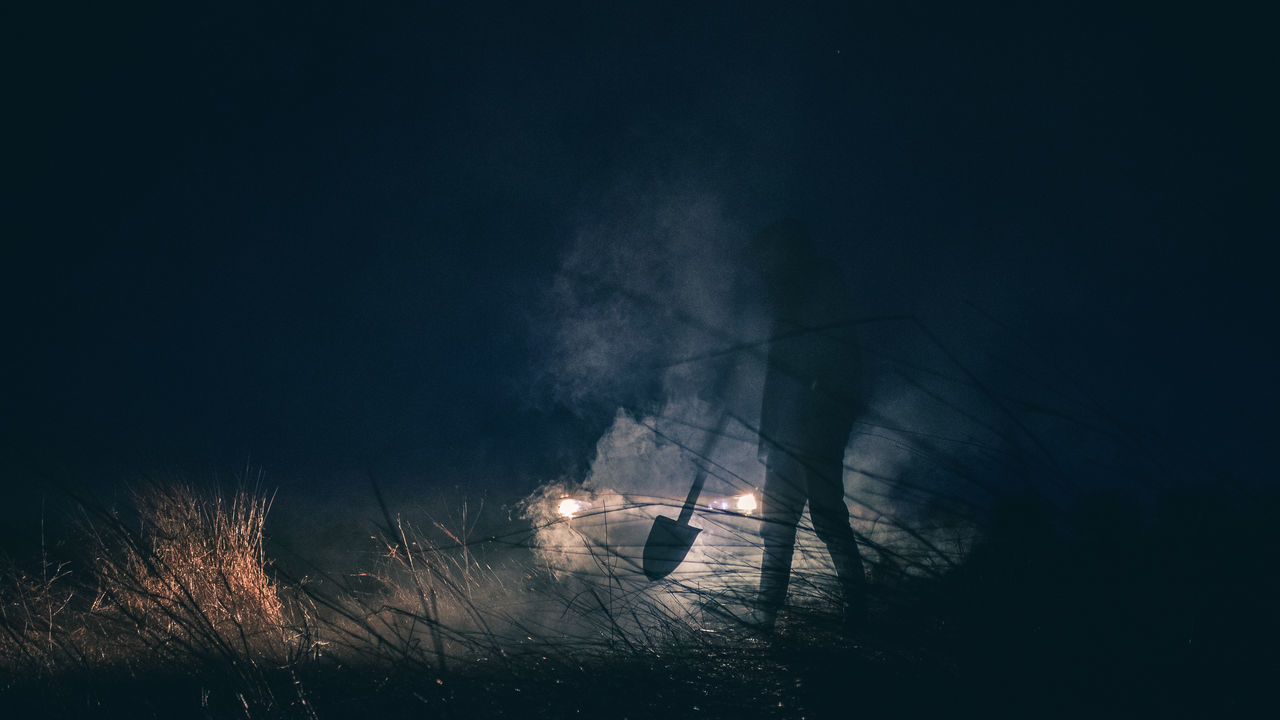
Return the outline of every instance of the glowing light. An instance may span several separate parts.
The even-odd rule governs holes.
[[[706,506],[713,510],[736,512],[746,514],[750,514],[759,508],[754,493],[745,494],[726,498],[717,498],[710,501]]]
[[[571,517],[576,513],[583,509],[583,503],[573,498],[563,498],[559,503],[557,509],[560,515],[567,517]]]

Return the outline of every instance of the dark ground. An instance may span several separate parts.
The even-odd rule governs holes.
[[[705,634],[687,642],[644,649],[600,642],[572,647],[543,637],[508,645],[505,656],[479,655],[442,669],[419,662],[365,662],[322,657],[263,673],[268,703],[252,705],[251,717],[457,717],[704,717],[763,718],[840,717],[863,712],[916,718],[955,713],[1002,717],[1199,717],[1247,715],[1264,696],[1280,663],[1275,605],[1280,598],[1280,583],[1268,571],[1280,558],[1267,521],[1280,509],[1280,497],[1258,495],[1248,507],[1223,505],[1214,488],[1187,488],[1172,494],[1139,526],[1123,514],[1134,508],[1119,495],[1099,496],[1084,502],[1070,515],[1056,517],[1039,501],[1010,502],[994,514],[993,530],[960,568],[938,580],[916,580],[873,586],[872,621],[865,633],[844,637],[829,607],[790,607],[773,636],[762,636],[714,614]],[[87,672],[69,668],[44,677],[9,679],[0,695],[6,706],[40,717],[245,717],[236,693],[245,691],[223,664],[157,668],[142,660],[134,668]]]

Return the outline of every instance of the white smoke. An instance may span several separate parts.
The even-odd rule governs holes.
[[[663,202],[646,203],[631,197],[610,210],[607,219],[585,220],[553,284],[541,327],[546,350],[544,386],[555,399],[573,406],[616,399],[622,404],[704,394],[711,375],[723,369],[714,362],[675,363],[732,345],[743,338],[759,338],[764,331],[763,317],[747,308],[736,284],[742,275],[739,258],[743,231],[728,220],[713,197],[694,193],[676,193]]]

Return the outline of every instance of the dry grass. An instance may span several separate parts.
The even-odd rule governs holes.
[[[281,660],[289,644],[285,607],[268,572],[263,546],[263,529],[270,502],[269,497],[242,489],[225,498],[221,493],[203,494],[188,485],[155,486],[133,495],[139,521],[139,531],[129,533],[119,521],[95,525],[92,535],[98,547],[95,569],[102,599],[136,625],[139,631],[153,646],[198,651],[230,652],[248,657]]]
[[[69,581],[69,572],[65,563],[53,565],[44,559],[39,575],[29,574],[6,560],[0,582],[0,667],[16,668],[23,667],[42,672],[50,671],[59,665],[73,643],[63,627],[76,594]]]
[[[511,573],[490,563],[491,542],[468,540],[474,525],[465,502],[457,523],[429,520],[426,531],[389,509],[379,494],[383,521],[377,524],[371,561],[354,575],[340,579],[317,568],[320,581],[311,585],[299,579],[296,586],[305,588],[306,597],[322,610],[321,627],[325,636],[322,654],[347,662],[383,667],[411,668],[433,676],[479,660],[506,658],[503,638],[513,633],[509,617],[503,610],[504,600],[518,599],[524,588],[511,585]]]
[[[91,686],[81,691],[97,697],[114,692],[114,683],[104,680],[124,672],[130,677],[158,676],[196,678],[207,708],[211,691],[243,717],[276,714],[284,707],[300,708],[306,718],[310,711],[293,669],[315,642],[314,608],[298,588],[282,586],[274,577],[264,551],[264,526],[272,498],[246,487],[233,492],[201,491],[185,484],[150,484],[133,494],[133,511],[125,516],[95,503],[81,502],[83,572],[70,574],[68,565],[44,562],[40,575],[9,569],[0,588],[0,675],[8,686],[27,686],[43,677],[55,685],[80,677]]]

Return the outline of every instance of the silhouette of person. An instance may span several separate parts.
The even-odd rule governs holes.
[[[843,454],[859,408],[859,358],[850,323],[848,290],[838,269],[818,257],[807,228],[797,220],[782,220],[767,227],[750,242],[750,257],[760,271],[771,327],[759,431],[759,458],[767,469],[762,502],[761,534],[764,546],[758,595],[751,622],[763,629],[772,629],[787,592],[798,523],[808,502],[815,531],[830,553],[844,597],[843,618],[847,629],[857,630],[866,618],[863,565],[844,499]]]

